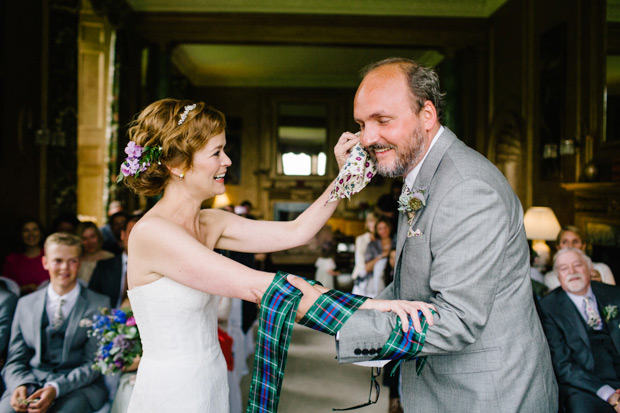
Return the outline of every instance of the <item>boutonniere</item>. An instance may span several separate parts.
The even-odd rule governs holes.
[[[426,195],[427,191],[426,187],[422,187],[411,191],[406,191],[401,194],[398,200],[398,211],[406,212],[409,218],[410,225],[416,212],[426,205]]]
[[[603,312],[605,319],[607,323],[612,319],[616,317],[618,313],[618,310],[616,305],[608,305],[604,307]]]

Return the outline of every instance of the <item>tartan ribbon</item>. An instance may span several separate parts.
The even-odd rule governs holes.
[[[420,374],[426,362],[427,356],[417,357],[423,347],[428,329],[428,324],[421,311],[417,311],[422,329],[420,333],[416,332],[413,326],[413,321],[409,317],[409,329],[407,333],[402,332],[401,318],[397,317],[397,321],[387,341],[373,360],[396,360],[397,362],[391,372],[393,375],[399,365],[406,361],[416,359],[416,374]],[[433,314],[436,313],[432,310]]]
[[[322,294],[311,307],[299,323],[307,327],[335,336],[337,332],[351,315],[366,301],[367,297],[346,293],[336,290],[331,290]]]
[[[259,316],[259,324],[255,354],[255,361],[246,413],[272,413],[277,411],[294,321],[296,312],[302,293],[286,280],[288,273],[279,271],[263,296]],[[337,291],[331,290],[320,296],[312,307],[313,315],[303,317],[320,331],[335,333],[367,298]],[[317,283],[313,280],[306,280],[313,285]]]

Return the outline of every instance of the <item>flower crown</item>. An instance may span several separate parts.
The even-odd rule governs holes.
[[[124,177],[131,176],[138,177],[140,173],[145,171],[152,163],[157,162],[157,164],[161,165],[160,159],[163,148],[160,146],[148,146],[142,147],[134,142],[133,141],[129,141],[125,149],[127,156],[125,160],[121,165],[119,174],[117,179],[117,183],[121,181]]]

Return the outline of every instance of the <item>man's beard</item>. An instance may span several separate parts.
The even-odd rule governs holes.
[[[418,128],[413,130],[408,140],[403,144],[397,147],[392,145],[384,145],[376,144],[368,147],[371,158],[376,164],[378,173],[383,176],[392,178],[405,176],[408,171],[421,160],[424,152],[424,137],[422,129]],[[375,150],[387,149],[392,148],[395,152],[396,158],[392,163],[386,164],[378,162],[375,154]]]
[[[579,273],[574,273],[576,274],[570,274],[565,277],[567,281],[566,284],[569,291],[569,292],[574,293],[582,291],[586,286],[586,277]],[[568,282],[571,278],[575,278],[573,277],[578,277],[579,279]]]

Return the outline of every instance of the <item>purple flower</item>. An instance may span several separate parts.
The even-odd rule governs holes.
[[[123,363],[122,359],[116,359],[114,362],[114,364],[117,368],[122,369],[123,367]]]
[[[371,179],[373,177],[373,173],[372,172],[368,172],[366,175],[368,179]]]
[[[125,153],[127,154],[129,158],[139,158],[142,154],[143,148],[132,141],[130,141],[125,149]]]
[[[361,161],[362,158],[358,156],[357,158],[356,156],[356,160],[358,161]]]
[[[131,175],[131,170],[129,166],[126,161],[121,164],[121,169],[120,167],[121,173],[125,176],[127,176]]]

